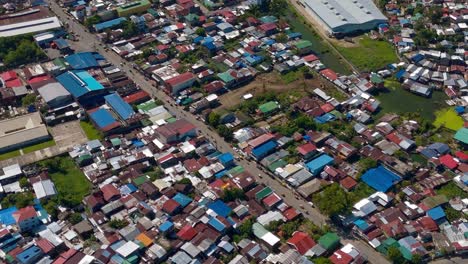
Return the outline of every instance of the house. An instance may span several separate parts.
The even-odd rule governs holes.
[[[306,162],[306,166],[311,173],[315,176],[316,176],[322,171],[325,166],[333,164],[334,160],[334,159],[326,154],[324,154],[314,159],[307,163]]]
[[[13,213],[13,219],[14,217],[16,223],[22,232],[28,232],[40,226],[42,223],[39,218],[37,213],[33,206],[29,206],[22,208],[17,211]]]
[[[36,263],[44,256],[44,252],[37,246],[32,246],[27,248],[18,254],[17,253],[16,258],[20,264],[31,264]]]
[[[295,231],[292,236],[286,243],[290,245],[294,248],[302,255],[306,255],[311,248],[316,245],[316,242],[306,233],[299,231]]]
[[[101,187],[101,192],[102,190],[104,200],[107,202],[113,201],[119,198],[120,197],[120,193],[119,191],[114,185],[110,184],[107,184]]]
[[[176,121],[159,127],[155,131],[161,138],[162,142],[167,143],[174,143],[182,140],[188,138],[195,137],[197,134],[195,126],[184,119],[180,119]]]
[[[188,88],[191,87],[196,80],[196,76],[192,73],[190,72],[186,72],[166,80],[165,83],[167,92],[173,95],[175,95]]]

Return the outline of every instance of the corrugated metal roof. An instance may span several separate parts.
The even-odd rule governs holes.
[[[135,113],[131,106],[122,99],[118,94],[114,93],[106,96],[104,98],[107,104],[118,114],[121,119],[126,120],[132,117]]]

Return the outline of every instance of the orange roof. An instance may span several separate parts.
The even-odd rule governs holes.
[[[139,241],[146,247],[148,247],[152,245],[153,244],[153,240],[144,233],[141,233],[135,238]]]
[[[33,206],[27,206],[27,207],[19,209],[17,212],[13,213],[13,217],[14,217],[17,223],[19,223],[25,220],[35,217],[37,217],[37,213]]]

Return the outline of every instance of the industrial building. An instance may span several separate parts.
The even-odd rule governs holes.
[[[90,75],[87,71],[79,70],[74,71],[68,71],[58,76],[57,75],[57,79],[64,88],[76,99],[83,104],[93,104],[92,97],[100,95],[106,93],[106,91],[101,83],[100,83]]]
[[[44,141],[50,139],[50,136],[46,127],[39,113],[35,112],[36,113],[32,113],[10,119],[0,121],[0,152],[5,152]]]
[[[72,96],[71,95],[60,83],[56,82],[52,82],[44,85],[38,89],[37,90],[39,94],[40,94],[42,98],[50,107],[54,108],[66,105],[67,104],[73,102]]]
[[[387,19],[375,5],[372,0],[303,0],[301,1],[308,13],[312,15],[316,21],[326,29],[331,35],[338,36],[368,31],[376,28],[379,24],[386,23]]]

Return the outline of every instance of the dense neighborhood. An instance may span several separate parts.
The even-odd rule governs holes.
[[[468,5],[465,1],[443,0],[408,1],[386,0],[282,0],[260,1],[171,0],[153,1],[17,0],[1,2],[0,12],[0,263],[35,264],[213,263],[343,264],[376,263],[465,263],[468,250],[468,48]]]

